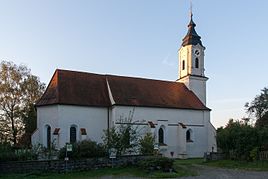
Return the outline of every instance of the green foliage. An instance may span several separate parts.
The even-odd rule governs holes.
[[[250,158],[250,152],[254,147],[258,145],[256,138],[257,134],[257,131],[251,126],[242,123],[238,121],[234,122],[233,120],[230,120],[226,127],[227,128],[224,128],[218,129],[217,134],[217,139],[218,145],[223,151],[224,152],[228,154],[230,158],[236,159],[249,160]]]
[[[153,157],[155,158],[150,158],[143,160],[138,163],[138,167],[143,168],[141,169],[152,170],[157,170],[168,171],[173,168],[173,166],[174,160],[169,158],[163,157]]]
[[[104,157],[105,155],[105,150],[103,145],[99,144],[98,144],[94,141],[88,140],[84,140],[77,143],[73,144],[72,152],[68,152],[68,157],[71,159],[78,159],[89,158]],[[59,154],[59,158],[62,159],[65,157],[66,153],[66,147],[64,147],[60,149]]]
[[[25,132],[25,127],[27,131],[29,125],[36,124],[32,121],[36,121],[36,115],[30,115],[32,116],[29,120],[29,114],[34,112],[33,107],[34,102],[41,96],[45,88],[45,85],[39,81],[39,78],[31,74],[29,69],[25,66],[21,65],[17,65],[12,62],[2,61],[0,65],[0,142],[5,142],[3,141],[11,142],[15,145]],[[30,139],[28,136],[28,142]],[[29,122],[27,122],[26,117]],[[34,130],[29,130],[30,132]]]
[[[247,111],[250,115],[254,115],[256,119],[256,126],[259,127],[268,126],[268,88],[265,88],[261,90],[261,94],[256,96],[252,102],[250,103],[246,103],[245,106]]]
[[[250,152],[250,158],[255,161],[256,160],[258,159],[258,147],[254,147]]]
[[[146,133],[144,137],[142,139],[141,138],[139,143],[140,145],[140,153],[144,155],[152,155],[154,152],[154,138],[152,134],[150,133]]]
[[[118,121],[119,124],[110,128],[106,130],[104,130],[104,134],[102,138],[104,142],[104,145],[107,152],[108,150],[112,148],[116,149],[117,153],[118,156],[123,155],[129,153],[136,153],[137,148],[139,145],[140,135],[139,131],[140,129],[136,126],[133,125],[133,121],[132,121],[134,113],[134,108],[132,112],[131,110],[128,117],[124,118],[121,115],[119,120]]]
[[[236,121],[230,120],[226,127],[217,129],[217,139],[218,147],[222,149],[224,153],[226,153],[231,159],[242,160],[253,160],[257,159],[257,152],[264,147],[268,145],[268,132],[266,128],[259,129],[241,122],[240,121]]]
[[[0,144],[0,161],[15,161],[32,160],[37,159],[37,155],[36,154],[33,150],[25,148],[20,149],[16,149],[9,144],[11,143],[4,143]]]

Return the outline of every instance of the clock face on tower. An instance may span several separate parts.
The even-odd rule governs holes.
[[[194,52],[194,53],[196,56],[200,56],[200,50],[199,49],[195,49]]]

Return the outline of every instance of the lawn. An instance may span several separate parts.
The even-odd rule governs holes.
[[[200,163],[204,160],[198,159],[190,159],[188,160],[176,160],[174,163],[174,168],[176,172],[167,173],[159,171],[149,172],[145,170],[143,170],[137,167],[125,167],[107,168],[88,171],[80,172],[72,172],[59,174],[57,173],[40,173],[36,172],[24,174],[9,174],[3,175],[5,174],[0,174],[0,178],[14,179],[19,178],[34,178],[47,179],[51,178],[68,179],[83,179],[95,177],[110,176],[116,176],[120,177],[125,176],[143,177],[150,178],[174,178],[182,176],[193,176],[198,174],[189,168],[193,164]]]
[[[225,160],[218,160],[216,161],[210,161],[203,164],[205,165],[215,167],[225,168],[236,169],[250,170],[257,171],[268,171],[268,161],[257,161],[249,162],[243,161]]]
[[[145,170],[141,169],[137,167],[126,167],[106,168],[93,170],[89,171],[79,172],[71,172],[59,174],[57,173],[40,173],[36,172],[24,174],[0,174],[0,178],[14,179],[23,178],[33,178],[48,179],[52,178],[67,179],[83,179],[96,177],[109,176],[121,177],[128,176],[151,178],[174,178],[184,176],[194,176],[199,174],[195,170],[194,165],[204,165],[214,167],[226,168],[237,169],[249,170],[260,171],[268,171],[268,161],[245,162],[245,161],[222,160],[205,162],[203,159],[188,159],[186,160],[175,160],[174,164],[174,168],[176,172],[167,173],[159,171],[149,172]]]

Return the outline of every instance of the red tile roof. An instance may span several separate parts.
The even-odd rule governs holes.
[[[86,106],[100,106],[106,107],[111,106],[111,102],[109,98],[108,88],[107,84],[109,84],[110,90],[116,105],[136,106],[153,107],[175,108],[188,109],[209,110],[198,98],[193,92],[189,90],[184,84],[177,82],[164,81],[148,79],[107,75],[103,75],[81,72],[62,70],[56,70],[44,94],[35,106],[39,106],[55,104],[77,105]]]
[[[41,106],[45,105],[58,104],[79,105],[86,106],[109,106],[111,105],[108,94],[108,91],[106,83],[106,79],[105,75],[100,75],[89,73],[71,71],[63,70],[56,70],[44,94],[41,98],[37,103],[36,106]]]

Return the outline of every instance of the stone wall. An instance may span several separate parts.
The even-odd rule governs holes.
[[[133,165],[137,164],[137,162],[144,159],[149,157],[143,156],[125,156],[127,157],[122,157],[117,159],[99,158],[95,159],[73,160],[66,161],[62,160],[57,160],[35,161],[16,161],[4,162],[0,162],[0,173],[18,173],[41,172],[55,172],[60,173],[68,171],[82,171],[94,169],[114,166]]]
[[[204,153],[204,159],[205,161],[216,160],[221,160],[225,159],[225,154],[223,153],[210,152],[208,153]]]

